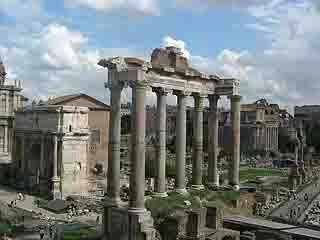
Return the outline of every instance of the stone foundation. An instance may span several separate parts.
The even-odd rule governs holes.
[[[102,239],[108,240],[112,239],[123,240],[156,240],[156,230],[153,225],[153,219],[149,211],[134,211],[130,210],[127,206],[123,206],[117,207],[110,205],[106,205],[104,208],[104,216],[103,220],[104,234],[104,238]]]

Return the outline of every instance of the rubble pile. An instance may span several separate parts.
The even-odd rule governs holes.
[[[312,202],[311,206],[306,212],[304,222],[305,223],[307,224],[320,226],[320,200],[316,200]]]

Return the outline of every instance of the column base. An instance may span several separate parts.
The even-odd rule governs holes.
[[[205,187],[201,184],[202,185],[193,185],[190,187],[194,190],[203,190],[204,188]]]
[[[208,183],[208,188],[211,190],[215,190],[219,189],[219,183]]]
[[[239,191],[240,190],[240,186],[236,184],[237,185],[232,185],[231,187],[233,191]]]
[[[135,214],[145,213],[148,211],[144,208],[139,208],[129,207],[128,209],[128,213]]]
[[[159,198],[163,198],[168,197],[168,196],[167,192],[155,192],[154,194],[153,192],[153,197]]]
[[[182,189],[175,189],[175,192],[180,194],[185,195],[189,194],[187,190],[184,188]]]

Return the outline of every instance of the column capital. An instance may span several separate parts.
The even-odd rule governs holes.
[[[196,96],[198,95],[193,95],[195,102],[195,110],[198,111],[203,111],[204,105],[204,97],[198,96],[200,95]]]
[[[206,98],[209,96],[207,94],[199,93],[192,93],[192,96],[195,98]]]
[[[141,89],[143,88],[147,89],[149,86],[147,82],[145,81],[130,81],[129,84],[130,87],[133,88],[137,88]]]
[[[153,87],[152,90],[152,92],[155,92],[158,96],[158,94],[163,95],[172,94],[173,90],[171,89],[160,87]]]
[[[189,96],[193,93],[191,91],[183,90],[173,90],[173,94],[177,96]]]
[[[237,95],[231,95],[227,97],[233,101],[241,101],[242,97],[243,96]]]
[[[129,83],[124,81],[110,81],[110,80],[107,82],[105,82],[105,88],[111,89],[110,90],[110,91],[114,89],[116,89],[122,91],[123,88],[127,86],[128,86]]]
[[[220,95],[216,94],[210,94],[209,96],[208,94],[208,98],[209,102],[213,101],[211,102],[216,102],[220,99]]]

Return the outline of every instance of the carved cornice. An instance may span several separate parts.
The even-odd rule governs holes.
[[[103,66],[101,67],[108,68],[110,70],[115,70],[119,72],[122,71],[126,71],[128,70],[128,66],[124,58],[120,57],[115,57],[113,58],[109,58],[108,60],[104,59],[101,59],[98,63],[98,65]]]

